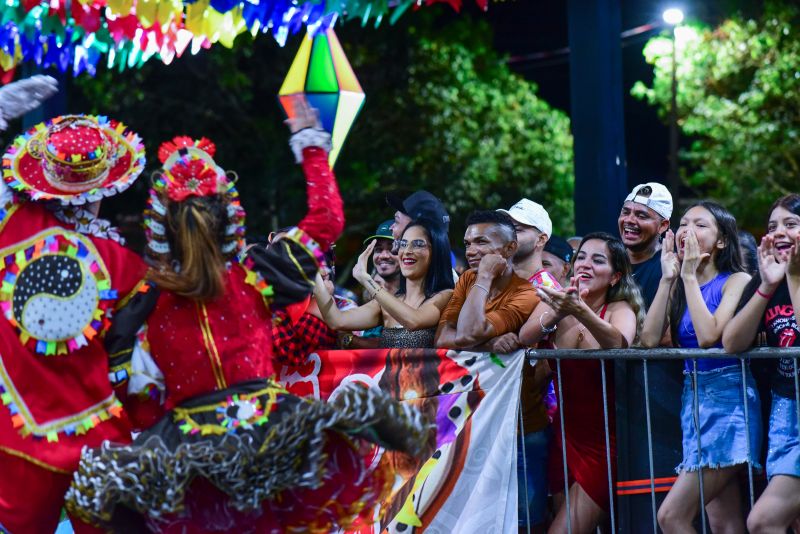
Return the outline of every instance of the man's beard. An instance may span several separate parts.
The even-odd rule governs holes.
[[[634,245],[625,245],[626,249],[635,253],[643,252],[647,250],[652,246],[653,242],[659,240],[659,236],[657,233],[653,238],[647,241],[643,241]]]
[[[518,264],[526,262],[532,258],[535,252],[535,245],[531,245],[529,250],[524,249],[519,247],[513,258],[513,261]]]

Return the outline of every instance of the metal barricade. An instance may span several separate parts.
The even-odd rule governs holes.
[[[591,350],[550,350],[528,349],[525,354],[531,364],[537,360],[555,360],[560,436],[553,436],[561,442],[566,509],[570,511],[570,492],[564,412],[569,413],[570,407],[564,405],[561,361],[566,360],[599,360],[603,362],[621,360],[637,360],[643,363],[647,440],[649,462],[650,490],[653,532],[658,532],[656,502],[655,473],[650,405],[650,398],[647,362],[653,360],[692,360],[692,378],[693,412],[697,433],[698,458],[702,449],[702,438],[699,426],[700,410],[697,382],[697,359],[739,359],[742,379],[742,399],[744,406],[744,416],[745,430],[749,436],[752,414],[749,413],[747,399],[747,359],[767,359],[790,358],[794,361],[795,398],[798,411],[798,434],[800,434],[800,386],[798,374],[798,359],[800,355],[800,348],[778,348],[766,347],[753,349],[744,354],[734,355],[726,353],[721,349],[691,349],[675,348]],[[614,505],[614,490],[610,438],[609,410],[615,407],[609,405],[606,365],[601,363],[600,379],[602,388],[607,474],[610,500],[609,517],[612,532],[617,532],[617,522]],[[706,502],[703,476],[698,476],[700,520],[703,534],[708,531],[707,519],[704,511]],[[754,458],[747,439],[749,505],[751,510],[755,501],[752,461],[760,459]],[[571,534],[573,530],[571,514],[566,513],[566,530]],[[644,525],[637,525],[636,532],[644,531]],[[626,421],[617,421],[618,426]],[[682,432],[679,427],[674,432]]]

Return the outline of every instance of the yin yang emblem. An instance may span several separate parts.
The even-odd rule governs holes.
[[[12,297],[12,308],[14,317],[19,325],[34,338],[43,341],[64,341],[78,336],[92,321],[100,296],[95,278],[88,272],[87,267],[81,260],[62,254],[42,255],[33,260],[18,274]]]

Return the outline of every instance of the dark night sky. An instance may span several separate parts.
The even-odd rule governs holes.
[[[623,80],[628,178],[630,186],[654,178],[660,181],[666,178],[668,167],[668,128],[659,121],[654,108],[630,96],[630,89],[638,79],[649,84],[652,78],[652,67],[646,63],[642,54],[643,48],[649,38],[658,34],[657,29],[622,41]],[[554,51],[568,47],[567,1],[563,0],[507,0],[500,2],[491,2],[487,13],[480,14],[472,5],[471,0],[465,0],[465,10],[486,18],[494,28],[496,49],[511,57]],[[666,0],[631,0],[621,2],[622,31],[650,23],[660,23],[662,11],[668,7],[679,6],[687,13],[687,20],[699,20],[713,25],[736,11],[752,14],[759,9],[761,2],[757,0],[683,0],[677,3]],[[569,66],[569,53],[559,53],[548,58],[512,62],[513,70],[539,85],[539,95],[552,105],[570,113]]]

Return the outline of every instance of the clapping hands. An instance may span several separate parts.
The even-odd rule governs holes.
[[[775,287],[782,281],[787,271],[787,262],[781,261],[777,254],[774,244],[774,239],[771,235],[767,235],[762,238],[761,243],[757,249],[759,271],[763,282],[770,286]],[[793,247],[796,251],[797,246]]]
[[[541,287],[537,288],[537,293],[543,301],[552,308],[559,320],[567,316],[580,313],[586,305],[583,300],[589,291],[580,287],[580,277],[572,277],[570,280],[570,285],[563,290],[558,290],[546,287]]]
[[[800,236],[797,236],[790,250],[786,268],[787,275],[794,277],[800,276]]]

